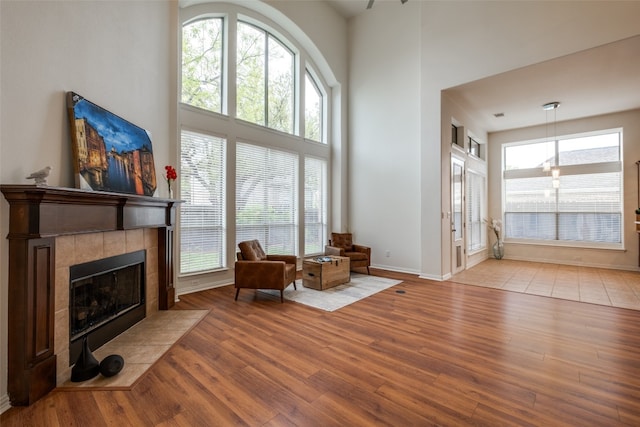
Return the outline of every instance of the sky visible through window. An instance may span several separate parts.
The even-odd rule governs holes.
[[[551,159],[554,166],[553,159],[555,155],[555,140],[545,142],[524,144],[520,145],[513,145],[505,147],[505,170],[536,168],[541,167],[543,162]],[[609,133],[610,134],[595,135],[566,139],[559,139],[559,153],[582,151],[599,148],[610,148],[619,146],[619,132]],[[602,159],[602,161],[610,161],[614,159]]]

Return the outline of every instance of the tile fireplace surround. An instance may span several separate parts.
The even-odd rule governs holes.
[[[173,306],[175,295],[173,284],[173,228],[175,221],[175,200],[116,193],[106,193],[64,188],[29,185],[1,185],[0,189],[10,204],[9,239],[8,390],[12,406],[29,405],[69,378],[69,266],[146,248],[146,314]]]

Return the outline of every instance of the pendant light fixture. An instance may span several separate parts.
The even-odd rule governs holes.
[[[560,186],[560,171],[558,165],[555,165],[554,168],[551,168],[551,162],[547,160],[543,163],[543,172],[551,172],[552,180],[552,187],[557,190]],[[556,111],[560,104],[558,101],[554,101],[544,104],[542,107],[545,112],[553,110],[554,114],[553,122],[554,126],[554,147],[557,139],[556,130]],[[548,128],[548,120],[546,120],[546,125]],[[548,138],[548,131],[547,136]],[[555,153],[554,156],[555,159]]]

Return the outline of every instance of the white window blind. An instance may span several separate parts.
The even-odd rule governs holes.
[[[178,181],[180,185],[180,198],[185,201],[180,204],[180,274],[186,274],[211,270],[223,267],[225,263],[226,234],[225,229],[225,139],[183,130],[181,134],[181,163]]]
[[[479,174],[469,169],[466,176],[467,178],[466,188],[467,192],[466,198],[467,226],[467,244],[468,252],[476,251],[486,247],[486,225],[483,221],[484,204],[486,199],[485,193],[486,193],[485,176]]]
[[[522,144],[505,147],[504,195],[505,199],[505,228],[506,238],[574,242],[620,246],[622,242],[622,164],[620,160],[621,144],[621,131],[561,139],[543,144]],[[546,161],[560,171],[559,188],[553,188],[551,173],[543,171],[542,164]],[[536,159],[536,163],[531,163],[531,159]]]
[[[327,241],[327,163],[325,160],[306,157],[305,160],[305,210],[304,214],[305,222],[305,246],[304,255],[309,256],[324,253],[324,246]]]
[[[298,228],[298,154],[244,143],[237,143],[236,160],[236,243],[247,240],[258,239],[267,254],[297,254]]]

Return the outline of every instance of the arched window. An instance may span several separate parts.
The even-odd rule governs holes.
[[[308,70],[305,75],[305,138],[311,140],[320,142],[323,141],[323,127],[324,123],[323,104],[324,97],[318,85]]]
[[[223,18],[207,18],[197,20],[184,25],[182,33],[182,85],[181,102],[187,104],[221,114],[222,108],[223,42]]]
[[[243,22],[238,22],[237,29],[236,80],[236,114],[237,118],[284,132],[289,133],[294,133],[294,54],[273,35],[251,24]]]
[[[257,238],[268,253],[294,253],[300,257],[322,254],[327,239],[329,147],[327,141],[327,90],[321,76],[313,72],[313,63],[303,48],[275,23],[233,5],[212,3],[183,9],[181,78],[179,118],[181,129],[179,148],[181,157],[178,199],[182,199],[178,230],[180,275],[214,271],[232,266],[234,258],[226,255],[234,252],[238,241]],[[233,204],[226,200],[233,196]]]

